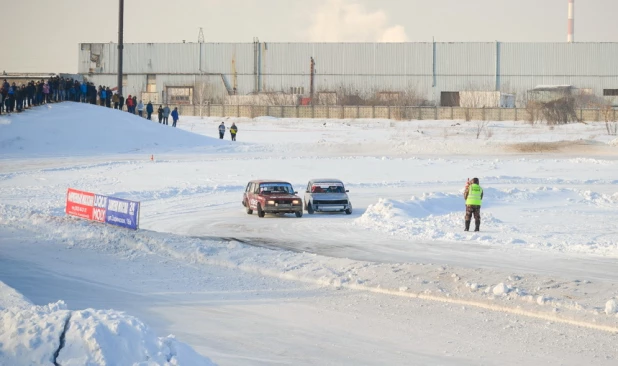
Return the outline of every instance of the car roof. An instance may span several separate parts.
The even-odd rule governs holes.
[[[339,183],[343,184],[343,182],[342,181],[338,179],[333,179],[322,178],[318,179],[313,179],[309,180],[309,183]]]
[[[273,180],[264,179],[261,179],[257,180],[252,180],[248,183],[277,183],[290,184],[289,182],[280,180],[273,179]]]

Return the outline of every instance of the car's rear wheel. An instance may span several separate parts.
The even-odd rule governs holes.
[[[262,218],[265,216],[265,212],[262,210],[261,205],[262,204],[258,203],[257,208],[257,212],[259,217]]]
[[[296,217],[299,218],[303,216],[303,212],[301,211],[296,211],[295,214]]]
[[[248,203],[244,203],[244,204],[246,208],[246,213],[250,215],[254,212],[253,211],[250,207]]]
[[[311,203],[308,203],[307,206],[307,212],[310,214],[314,214],[314,210]]]

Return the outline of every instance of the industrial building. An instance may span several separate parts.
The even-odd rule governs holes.
[[[495,42],[469,43],[428,42],[412,43],[273,43],[256,41],[247,43],[159,43],[124,44],[123,95],[137,95],[140,99],[177,105],[207,102],[213,104],[344,104],[348,105],[363,104],[370,100],[377,105],[401,102],[413,105],[459,106],[463,99],[470,103],[485,104],[470,96],[470,92],[491,92],[491,101],[514,100],[519,108],[524,103],[528,91],[538,87],[567,86],[580,92],[610,99],[618,95],[618,43],[517,43]],[[79,45],[79,73],[97,85],[117,86],[118,44],[84,43]],[[503,105],[472,105],[469,107],[507,107]],[[465,97],[460,98],[460,92],[466,92]]]

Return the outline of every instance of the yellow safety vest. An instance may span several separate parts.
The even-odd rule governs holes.
[[[482,193],[483,191],[481,187],[477,184],[471,184],[468,191],[468,195],[466,201],[466,205],[474,205],[481,206],[482,202]]]

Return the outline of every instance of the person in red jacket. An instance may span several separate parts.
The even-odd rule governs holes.
[[[126,100],[127,109],[129,113],[134,113],[133,108],[133,100],[131,95],[130,94]]]

